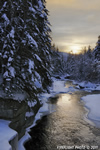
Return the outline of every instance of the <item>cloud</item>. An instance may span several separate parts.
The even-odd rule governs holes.
[[[81,47],[90,45],[94,47],[97,40],[97,38],[100,33],[100,18],[99,20],[100,12],[100,0],[59,0],[47,0],[47,6],[50,11],[50,15],[49,19],[52,25],[51,30],[52,28],[52,34],[54,42],[62,49],[64,50],[68,48],[69,45],[72,45],[79,44]]]
[[[68,9],[72,9],[87,10],[100,10],[100,1],[98,0],[93,1],[95,0],[47,0],[47,3],[49,8],[52,7],[53,7],[52,10],[53,8],[56,9],[61,8],[62,7]]]

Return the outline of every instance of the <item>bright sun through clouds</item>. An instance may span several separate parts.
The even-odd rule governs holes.
[[[71,51],[71,53],[75,54],[79,54],[81,49],[82,48],[78,45],[71,45],[73,46],[69,46],[69,47]]]

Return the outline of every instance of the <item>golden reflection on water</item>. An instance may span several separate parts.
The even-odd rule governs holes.
[[[79,105],[78,107],[77,103],[79,100],[79,96],[78,95],[70,94],[66,93],[68,94],[60,94],[57,102],[57,108],[59,109],[56,109],[60,111],[57,113],[61,113],[62,116],[66,117],[68,115],[71,117],[69,118],[75,117],[77,114],[77,117],[80,113],[79,112]]]
[[[66,105],[67,104],[68,105],[72,105],[72,102],[71,99],[72,101],[71,97],[73,97],[69,94],[61,94],[61,96],[59,96],[58,100],[57,105],[60,105],[61,106],[65,104]]]

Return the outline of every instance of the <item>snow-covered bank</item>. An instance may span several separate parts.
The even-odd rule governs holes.
[[[85,107],[89,110],[88,117],[89,119],[93,121],[96,125],[100,127],[100,94],[95,94],[93,95],[89,95],[82,97],[83,102],[85,103]]]
[[[73,92],[78,90],[76,89],[72,86],[67,87],[66,84],[66,80],[60,79],[60,80],[53,78],[53,84],[51,88],[50,89],[50,93],[44,93],[40,95],[39,100],[40,98],[43,104],[41,108],[39,110],[35,117],[35,119],[33,123],[30,127],[26,129],[26,133],[24,137],[21,138],[23,139],[20,139],[18,147],[18,150],[25,150],[24,146],[23,146],[25,143],[30,137],[28,133],[29,132],[31,128],[35,126],[38,120],[39,120],[45,115],[52,113],[54,110],[55,112],[55,108],[49,105],[51,104],[48,104],[48,99],[51,97],[55,96],[56,94],[63,93],[73,93]],[[92,88],[92,84],[88,84],[88,89],[89,91],[91,87],[91,89],[95,89],[98,87],[100,86],[98,85],[96,85],[96,88],[93,86]],[[84,85],[85,87],[85,84]]]
[[[42,107],[41,106],[33,121],[32,125],[26,129],[26,131],[25,136],[24,136],[19,140],[18,145],[18,150],[25,150],[24,146],[23,146],[28,139],[29,141],[30,135],[27,133],[29,132],[31,128],[35,126],[38,120],[40,120],[43,116],[51,113],[55,111],[55,109],[54,105],[48,103],[48,99],[51,97],[53,97],[57,94],[62,93],[72,93],[77,90],[72,86],[69,84],[70,85],[66,86],[66,80],[60,79],[62,80],[58,80],[54,78],[53,79],[53,84],[51,88],[50,86],[50,93],[42,93],[39,97],[39,99],[42,103],[43,104]],[[32,105],[32,108],[35,104],[35,102],[33,103],[28,102],[28,104],[30,107],[30,109]],[[31,115],[31,111],[30,113],[28,112],[26,112],[26,115],[27,117]],[[3,150],[7,150],[9,149],[5,149]]]
[[[15,139],[13,147],[15,144],[16,150],[19,148],[17,147],[18,141],[17,132],[11,129],[9,126],[10,121],[1,120],[0,118],[0,150],[12,150],[13,149],[11,145],[8,143],[12,140]]]
[[[82,89],[86,91],[92,91],[96,90],[97,91],[98,90],[99,92],[100,88],[100,84],[97,84],[85,81],[80,82],[74,81],[73,80],[73,84],[76,85],[77,90],[78,89]]]

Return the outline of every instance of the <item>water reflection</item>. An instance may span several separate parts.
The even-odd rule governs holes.
[[[75,121],[77,114],[81,114],[78,112],[80,111],[79,108],[77,110],[77,101],[79,100],[78,95],[66,94],[60,94],[55,98],[51,98],[49,101],[49,110],[57,110],[51,114],[47,116],[43,117],[42,121],[39,122],[37,126],[34,127],[30,133],[32,137],[32,138],[29,142],[25,144],[26,150],[55,150],[57,149],[57,145],[61,144],[66,144],[66,142],[70,142],[71,139],[68,137],[69,135],[70,134],[70,138],[72,135],[72,133],[74,133],[76,130],[74,126],[77,125],[77,120]],[[71,133],[70,133],[69,134],[69,130],[74,130],[70,132],[73,132]]]
[[[28,141],[25,145],[26,150],[57,150],[57,146],[62,145],[70,146],[77,145],[91,145],[91,143],[92,143],[99,146],[100,144],[100,138],[96,137],[98,136],[94,134],[92,130],[93,130],[83,119],[84,114],[85,112],[83,107],[80,103],[80,98],[87,93],[83,92],[84,91],[78,91],[71,94],[60,94],[56,96],[58,97],[52,98],[50,99],[48,104],[51,111],[53,110],[57,110],[56,111],[42,118],[42,120],[36,125],[38,126],[33,127],[30,133],[30,134],[32,138],[29,142]]]
[[[71,102],[72,98],[71,99],[72,95],[68,94],[62,94],[61,96],[60,94],[58,100],[57,105],[60,105],[61,106],[65,104],[70,105],[72,104],[72,100]]]

